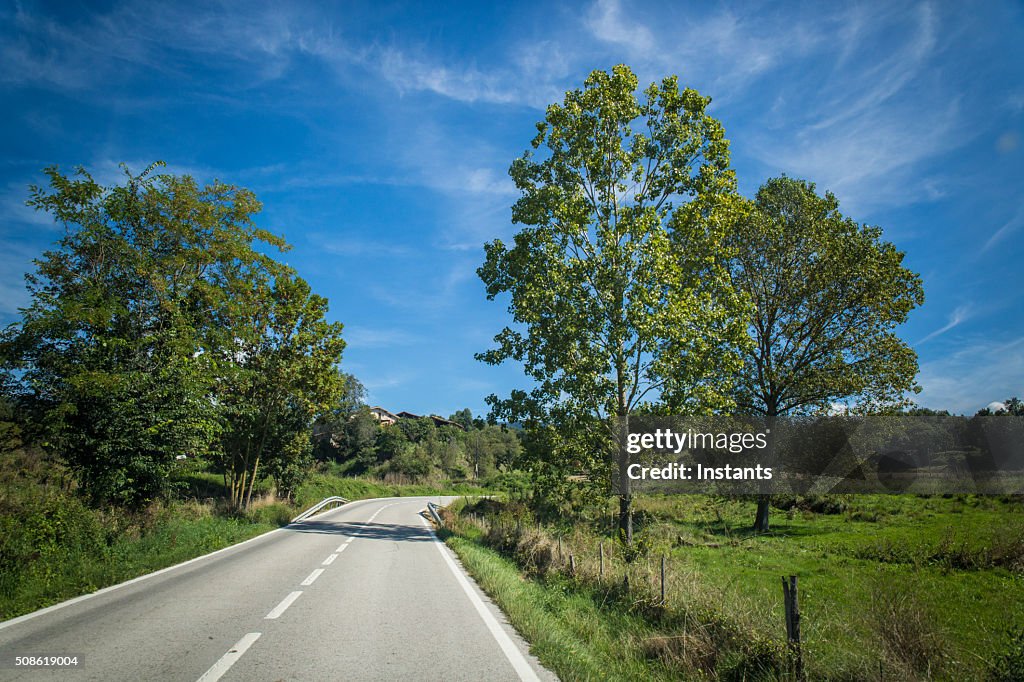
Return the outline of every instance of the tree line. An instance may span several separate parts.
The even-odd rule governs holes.
[[[405,418],[385,427],[365,405],[359,405],[350,411],[337,412],[320,421],[316,429],[316,458],[341,464],[346,472],[356,474],[396,475],[416,481],[439,477],[478,480],[487,479],[499,471],[511,469],[518,461],[521,451],[520,441],[516,432],[508,427],[489,424],[473,416],[468,408],[455,413],[448,420],[458,425],[438,425],[429,417]]]
[[[624,474],[628,456],[620,433],[629,417],[637,413],[790,415],[822,412],[839,402],[856,411],[887,411],[905,407],[916,387],[917,355],[895,332],[924,298],[921,278],[903,265],[904,254],[883,239],[880,227],[858,223],[840,213],[838,198],[807,181],[784,176],[767,180],[751,200],[739,194],[723,124],[708,112],[711,99],[669,77],[640,91],[637,77],[625,64],[608,71],[595,71],[560,103],[550,104],[528,151],[513,161],[509,172],[521,195],[512,207],[512,221],[520,226],[510,246],[497,239],[486,245],[486,259],[478,271],[490,299],[507,300],[512,322],[478,358],[493,365],[512,360],[523,366],[531,387],[488,398],[493,418],[524,424],[540,486],[550,495],[571,492],[580,476],[600,495],[608,493],[611,476],[619,475],[620,535],[632,544],[632,492]],[[754,527],[767,531],[769,499],[760,499]]]
[[[341,324],[326,322],[327,303],[291,268],[274,258],[290,248],[283,238],[257,226],[253,220],[262,207],[250,191],[216,181],[202,188],[191,178],[162,173],[158,162],[137,176],[124,169],[124,183],[102,187],[83,168],[68,176],[55,167],[46,168],[49,185],[31,187],[28,205],[50,214],[65,230],[55,246],[35,261],[36,270],[26,276],[30,300],[18,323],[8,326],[0,337],[0,379],[5,402],[15,410],[31,437],[71,468],[82,490],[95,503],[138,507],[170,491],[173,469],[181,458],[206,460],[222,473],[234,507],[248,505],[259,477],[273,475],[280,493],[287,495],[312,460],[311,423],[338,401],[346,382],[338,367],[344,345]]]

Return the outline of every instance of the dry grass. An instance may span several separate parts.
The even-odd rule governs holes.
[[[900,678],[908,680],[925,680],[932,679],[941,672],[948,646],[936,625],[934,616],[916,596],[919,591],[912,586],[887,581],[878,583],[872,592],[867,612],[869,625],[879,641],[880,649],[885,652],[888,663],[885,667],[898,672]]]

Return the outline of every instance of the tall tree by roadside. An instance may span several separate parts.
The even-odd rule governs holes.
[[[551,104],[531,145],[544,156],[536,159],[530,151],[514,161],[509,172],[522,195],[512,208],[513,221],[523,226],[510,249],[499,240],[486,244],[486,261],[478,271],[490,299],[509,293],[509,311],[517,328],[506,328],[494,338],[498,347],[477,357],[494,365],[510,359],[521,362],[536,386],[529,392],[515,390],[509,398],[489,397],[493,417],[535,429],[556,429],[553,456],[541,463],[560,481],[575,468],[607,481],[609,462],[626,455],[616,444],[616,418],[623,419],[644,402],[666,396],[693,409],[707,409],[727,403],[727,391],[711,379],[730,375],[738,365],[730,346],[744,336],[736,297],[732,297],[719,254],[725,221],[714,218],[730,207],[734,183],[723,126],[705,111],[710,100],[691,89],[680,90],[675,76],[651,85],[638,97],[638,79],[628,67],[619,65],[610,72],[594,71],[581,88],[567,93],[562,104]],[[632,496],[627,482],[620,490],[620,531],[625,542],[632,543]]]
[[[771,417],[827,410],[834,401],[852,401],[865,410],[900,404],[906,392],[914,390],[918,367],[916,353],[896,335],[895,328],[906,320],[910,311],[924,301],[920,277],[902,265],[904,254],[882,239],[881,228],[859,224],[841,214],[834,194],[817,195],[814,183],[783,177],[769,180],[758,191],[752,207],[731,235],[733,284],[751,300],[754,308],[748,324],[753,343],[745,353],[736,399],[739,410]],[[759,499],[754,528],[760,532],[768,530],[769,498]]]
[[[259,334],[272,328],[252,325],[266,309],[277,318],[290,308],[286,298],[301,300],[304,289],[292,271],[260,251],[285,250],[286,242],[252,222],[261,205],[251,192],[218,182],[200,188],[191,177],[156,173],[156,163],[137,177],[125,170],[125,183],[103,188],[83,168],[70,177],[53,167],[46,170],[50,187],[32,187],[28,204],[51,215],[65,230],[57,245],[36,261],[37,270],[26,277],[31,300],[20,321],[4,330],[0,351],[4,390],[44,428],[48,447],[70,465],[84,491],[97,503],[140,505],[167,491],[177,456],[218,456],[226,439],[240,427],[225,408],[241,402],[258,400],[259,392],[225,394],[241,360],[256,362]],[[310,376],[283,388],[292,399],[321,379]],[[341,328],[311,327],[333,339]],[[340,339],[329,341],[335,363],[341,349]],[[322,306],[304,314],[311,320]]]
[[[217,362],[221,372],[213,393],[225,416],[226,425],[218,458],[225,473],[233,504],[238,507],[249,506],[262,463],[266,463],[282,489],[277,491],[288,497],[312,460],[311,426],[316,418],[335,406],[344,389],[345,376],[335,369],[344,347],[340,324],[326,322],[327,300],[311,292],[310,285],[287,269],[252,288],[252,297],[234,297],[224,317],[232,336],[219,346]]]

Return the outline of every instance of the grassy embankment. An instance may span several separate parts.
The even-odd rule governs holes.
[[[639,555],[630,565],[610,536],[610,514],[561,528],[535,526],[523,517],[524,510],[482,502],[449,512],[449,542],[485,590],[492,594],[543,662],[565,679],[786,679],[787,659],[780,576],[799,575],[804,667],[810,680],[1019,679],[1024,672],[1024,639],[1012,626],[1024,624],[1024,505],[1020,500],[973,497],[856,496],[802,500],[788,510],[773,509],[773,532],[758,537],[747,530],[753,517],[753,502],[692,496],[640,498],[637,505]],[[660,604],[660,558],[665,555],[667,568],[666,605]],[[605,579],[600,579],[599,544],[605,541]],[[571,553],[577,570],[572,574],[567,563]],[[629,592],[622,587],[628,573]]]
[[[300,511],[326,497],[336,494],[351,499],[398,496],[480,493],[480,489],[464,485],[412,485],[390,484],[374,480],[342,477],[329,472],[313,474],[296,493],[294,505],[277,501],[269,494],[270,482],[264,480],[257,490],[251,508],[243,514],[227,509],[222,478],[215,473],[193,472],[179,476],[180,491],[176,497],[136,511],[90,508],[70,488],[67,473],[34,452],[19,451],[5,454],[0,465],[0,620],[4,620],[211,552],[287,524]]]

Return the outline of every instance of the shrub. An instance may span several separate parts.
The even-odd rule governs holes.
[[[526,572],[538,575],[545,575],[554,563],[556,556],[556,546],[549,536],[539,529],[535,528],[527,528],[518,533],[513,554],[515,560]]]

